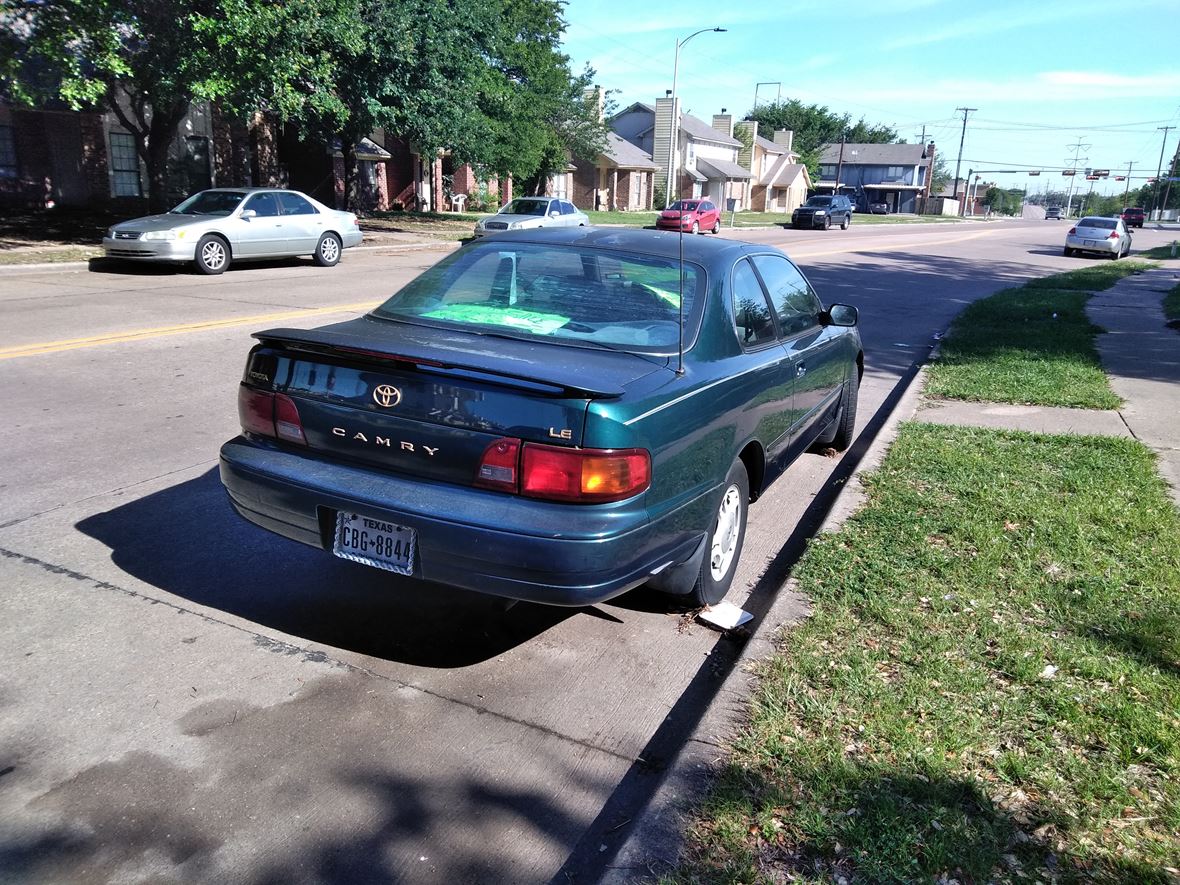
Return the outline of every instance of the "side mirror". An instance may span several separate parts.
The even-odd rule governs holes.
[[[826,312],[826,318],[829,325],[841,327],[855,327],[858,323],[858,309],[852,306],[843,304],[832,304]]]
[[[253,218],[257,216],[257,212],[252,209],[245,209],[240,213],[240,217],[244,220],[248,220]]]
[[[549,217],[554,218],[560,217],[560,211],[555,209],[549,212]]]

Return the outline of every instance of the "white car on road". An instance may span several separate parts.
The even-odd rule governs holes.
[[[355,214],[332,209],[302,193],[286,189],[264,188],[219,188],[198,192],[167,213],[120,222],[108,230],[102,242],[106,257],[115,259],[160,262],[193,262],[200,273],[217,274],[224,272],[232,262],[310,255],[318,266],[333,266],[340,260],[342,249],[359,245],[363,238]]]
[[[526,197],[512,200],[495,215],[480,219],[474,230],[474,237],[512,230],[531,229],[546,227],[574,227],[591,225],[589,217],[566,200],[547,197]]]
[[[1133,239],[1121,218],[1087,216],[1082,218],[1068,231],[1063,254],[1068,257],[1080,252],[1092,252],[1108,256],[1116,260],[1129,253]]]

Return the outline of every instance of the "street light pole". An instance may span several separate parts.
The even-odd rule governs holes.
[[[682,46],[701,33],[712,32],[724,33],[728,29],[713,27],[699,30],[676,42],[674,61],[674,74],[673,78],[671,111],[674,119],[669,148],[669,163],[666,188],[665,210],[670,205],[673,189],[673,176],[677,169],[680,123],[680,117],[677,104],[677,85],[679,52]]]

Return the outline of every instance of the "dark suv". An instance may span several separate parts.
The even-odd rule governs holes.
[[[849,197],[842,195],[824,195],[810,197],[804,205],[794,210],[791,225],[796,228],[810,228],[821,227],[826,230],[836,223],[843,229],[847,229],[851,223],[852,207]]]

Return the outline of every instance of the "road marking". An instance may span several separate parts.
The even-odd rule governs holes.
[[[30,344],[0,349],[0,360],[40,355],[93,347],[243,325],[266,324],[278,321],[320,316],[333,313],[367,311],[376,306],[381,301],[366,301],[355,303],[234,318],[110,333],[101,335]]]

